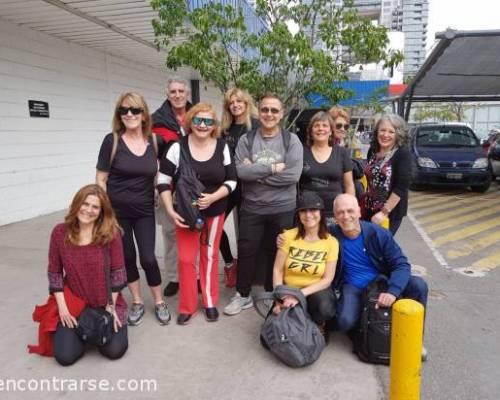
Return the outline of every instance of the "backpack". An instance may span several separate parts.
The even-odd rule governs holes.
[[[387,292],[387,283],[385,278],[379,277],[373,281],[363,290],[362,301],[363,306],[361,316],[359,330],[354,334],[353,343],[353,351],[361,361],[369,363],[389,365],[390,360],[391,326],[392,308],[375,308],[380,293]]]
[[[325,346],[325,340],[318,327],[312,320],[307,311],[307,305],[305,297],[300,290],[282,285],[278,285],[272,293],[267,292],[261,293],[253,297],[254,304],[256,304],[256,309],[261,316],[265,317],[265,321],[261,327],[260,336],[261,344],[272,353],[281,361],[287,365],[294,368],[301,367],[311,364],[318,359]],[[258,305],[270,301],[277,301],[287,294],[292,295],[298,299],[299,303],[294,307],[285,309],[276,315],[269,311],[266,316]]]
[[[205,225],[205,219],[197,206],[196,202],[205,188],[198,178],[196,173],[190,163],[191,159],[187,145],[187,140],[180,139],[179,143],[180,149],[179,165],[176,177],[175,195],[176,197],[175,211],[186,221],[184,223],[189,226],[190,230],[201,231]]]

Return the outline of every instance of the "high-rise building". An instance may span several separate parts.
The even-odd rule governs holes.
[[[404,77],[413,76],[418,70],[425,60],[426,52],[427,23],[428,19],[428,0],[354,0],[353,6],[356,8],[361,16],[375,20],[380,24],[392,31],[399,31],[403,32],[405,36],[404,51]]]

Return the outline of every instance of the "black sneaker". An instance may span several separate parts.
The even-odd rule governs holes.
[[[171,281],[171,282],[168,283],[164,290],[164,296],[168,297],[173,296],[178,293],[179,288],[179,284],[180,283]]]
[[[217,309],[218,308],[212,307],[208,308],[205,308],[205,317],[208,322],[213,322],[217,321],[219,317],[219,313]]]
[[[191,319],[192,315],[190,314],[179,314],[177,318],[177,324],[181,325],[185,325],[188,324]]]

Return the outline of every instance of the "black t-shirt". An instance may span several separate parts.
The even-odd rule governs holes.
[[[237,146],[238,142],[242,135],[248,132],[248,130],[245,124],[239,124],[233,123],[229,128],[224,137],[227,144],[231,153],[231,156],[234,158],[236,146]],[[259,127],[260,127],[260,123],[258,119],[251,118],[251,131]]]
[[[107,192],[117,217],[122,218],[137,218],[154,215],[154,182],[158,167],[158,159],[151,137],[145,152],[142,156],[137,156],[130,151],[120,136],[115,156],[112,165],[109,164],[113,143],[113,134],[109,133],[104,139],[101,146],[96,167],[100,171],[109,172],[107,183]],[[163,148],[163,142],[159,136],[157,138],[160,155]]]
[[[323,163],[319,163],[314,157],[313,153],[309,147],[304,147],[303,160],[303,169],[300,181],[300,187],[301,191],[311,191],[315,192],[321,197],[324,202],[325,208],[325,216],[333,216],[333,201],[337,195],[344,192],[343,185],[343,174],[352,170],[353,166],[348,149],[338,146],[333,146],[330,157]]]

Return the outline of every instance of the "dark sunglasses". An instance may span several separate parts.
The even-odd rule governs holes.
[[[344,124],[338,123],[336,124],[335,125],[335,129],[340,130],[340,129],[344,129],[346,131],[350,130],[349,129],[350,124],[349,126],[349,124]]]
[[[134,115],[138,115],[139,114],[143,111],[142,108],[134,107],[122,107],[122,106],[118,108],[118,114],[122,116],[123,116],[127,115],[129,111]]]
[[[198,126],[202,124],[203,123],[208,127],[213,126],[215,122],[215,119],[211,118],[193,117],[192,122],[194,125]]]
[[[279,113],[280,111],[279,109],[271,107],[262,107],[261,109],[260,107],[260,112],[264,114],[266,114],[270,113],[275,115]]]

